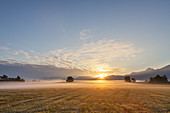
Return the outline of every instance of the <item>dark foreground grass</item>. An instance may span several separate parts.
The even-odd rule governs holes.
[[[166,85],[161,86],[157,85],[139,85],[135,86],[135,85],[129,86],[131,85],[125,86],[106,86],[105,87],[99,86],[94,87],[72,88],[67,87],[65,88],[52,88],[30,89],[8,89],[0,90],[0,112],[9,113],[32,113],[30,112],[37,113],[49,113],[49,112],[53,113],[57,112],[58,113],[79,113],[84,112],[95,113],[93,112],[100,113],[140,113],[144,112],[153,113],[166,113],[170,112],[170,87]]]

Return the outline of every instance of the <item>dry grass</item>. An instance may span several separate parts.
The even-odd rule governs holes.
[[[24,113],[28,112],[28,113],[32,112],[36,113],[40,112],[47,113],[51,112],[52,113],[56,112],[63,113],[70,113],[74,112],[81,113],[81,112],[90,113],[96,112],[97,113],[143,113],[141,112],[147,113],[151,113],[170,112],[170,86],[166,85],[133,85],[104,85],[100,84],[93,87],[79,87],[75,88],[73,87],[51,88],[29,89],[6,89],[0,90],[0,112],[9,113],[13,113],[15,112],[20,113],[20,112]]]

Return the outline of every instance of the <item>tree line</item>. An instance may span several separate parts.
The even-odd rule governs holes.
[[[18,81],[25,82],[24,78],[23,80],[20,76],[18,76],[15,78],[8,77],[7,75],[2,75],[4,76],[0,76],[0,81]]]
[[[150,79],[149,83],[168,83],[168,79],[166,75],[161,76],[159,75],[158,75],[154,77],[150,77]]]
[[[168,80],[167,76],[166,75],[160,76],[159,74],[154,77],[150,77],[149,81],[145,80],[145,82],[150,83],[169,83]],[[124,78],[125,82],[136,82],[136,79],[134,78],[131,79],[129,76],[125,76]]]

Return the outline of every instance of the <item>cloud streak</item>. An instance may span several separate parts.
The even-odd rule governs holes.
[[[85,43],[88,39],[92,39],[91,30],[89,29],[84,29],[80,31],[80,40],[84,41]]]
[[[122,67],[117,67],[117,64],[122,61],[126,62],[130,59],[134,59],[139,52],[140,54],[143,50],[134,46],[132,43],[120,42],[113,40],[99,40],[95,42],[85,43],[84,43],[80,46],[76,47],[59,49],[50,51],[47,53],[39,53],[34,51],[30,51],[30,53],[23,50],[14,51],[8,50],[8,53],[16,55],[22,55],[25,59],[24,61],[17,59],[12,58],[10,59],[5,59],[9,62],[14,63],[28,62],[29,63],[43,65],[53,65],[57,67],[68,68],[76,68],[88,70],[93,71],[98,71],[101,69],[105,69],[107,73],[115,73],[113,74],[124,73],[127,69]],[[87,34],[82,34],[86,31],[83,31],[81,35],[83,36]]]
[[[18,50],[20,51],[10,52],[8,50],[8,53],[15,54],[15,55],[19,55],[20,54],[24,56],[24,58],[28,59],[32,57],[28,54],[28,53],[23,50]]]
[[[8,47],[0,46],[0,50],[9,50],[9,48]]]
[[[95,69],[111,67],[111,62],[118,62],[123,59],[124,60],[126,60],[130,58],[134,58],[138,52],[139,53],[142,52],[142,49],[139,49],[135,48],[133,44],[129,43],[117,42],[113,40],[100,40],[96,42],[86,43],[81,46],[82,47],[70,48],[66,48],[58,50],[50,51],[50,55],[51,54],[54,56],[59,56],[65,61],[72,62],[72,66],[75,67],[83,68],[88,69]],[[116,70],[118,70],[117,68]]]

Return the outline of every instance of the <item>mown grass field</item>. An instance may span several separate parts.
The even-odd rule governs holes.
[[[141,112],[148,113],[166,113],[170,112],[170,86],[168,85],[131,85],[132,84],[126,85],[104,85],[100,84],[92,87],[86,86],[88,87],[75,87],[49,88],[17,89],[0,89],[0,112],[5,113],[32,113],[30,112],[39,113],[56,113],[54,112],[61,113],[79,113],[83,112],[88,113],[95,113],[93,112],[100,113],[143,113]]]

